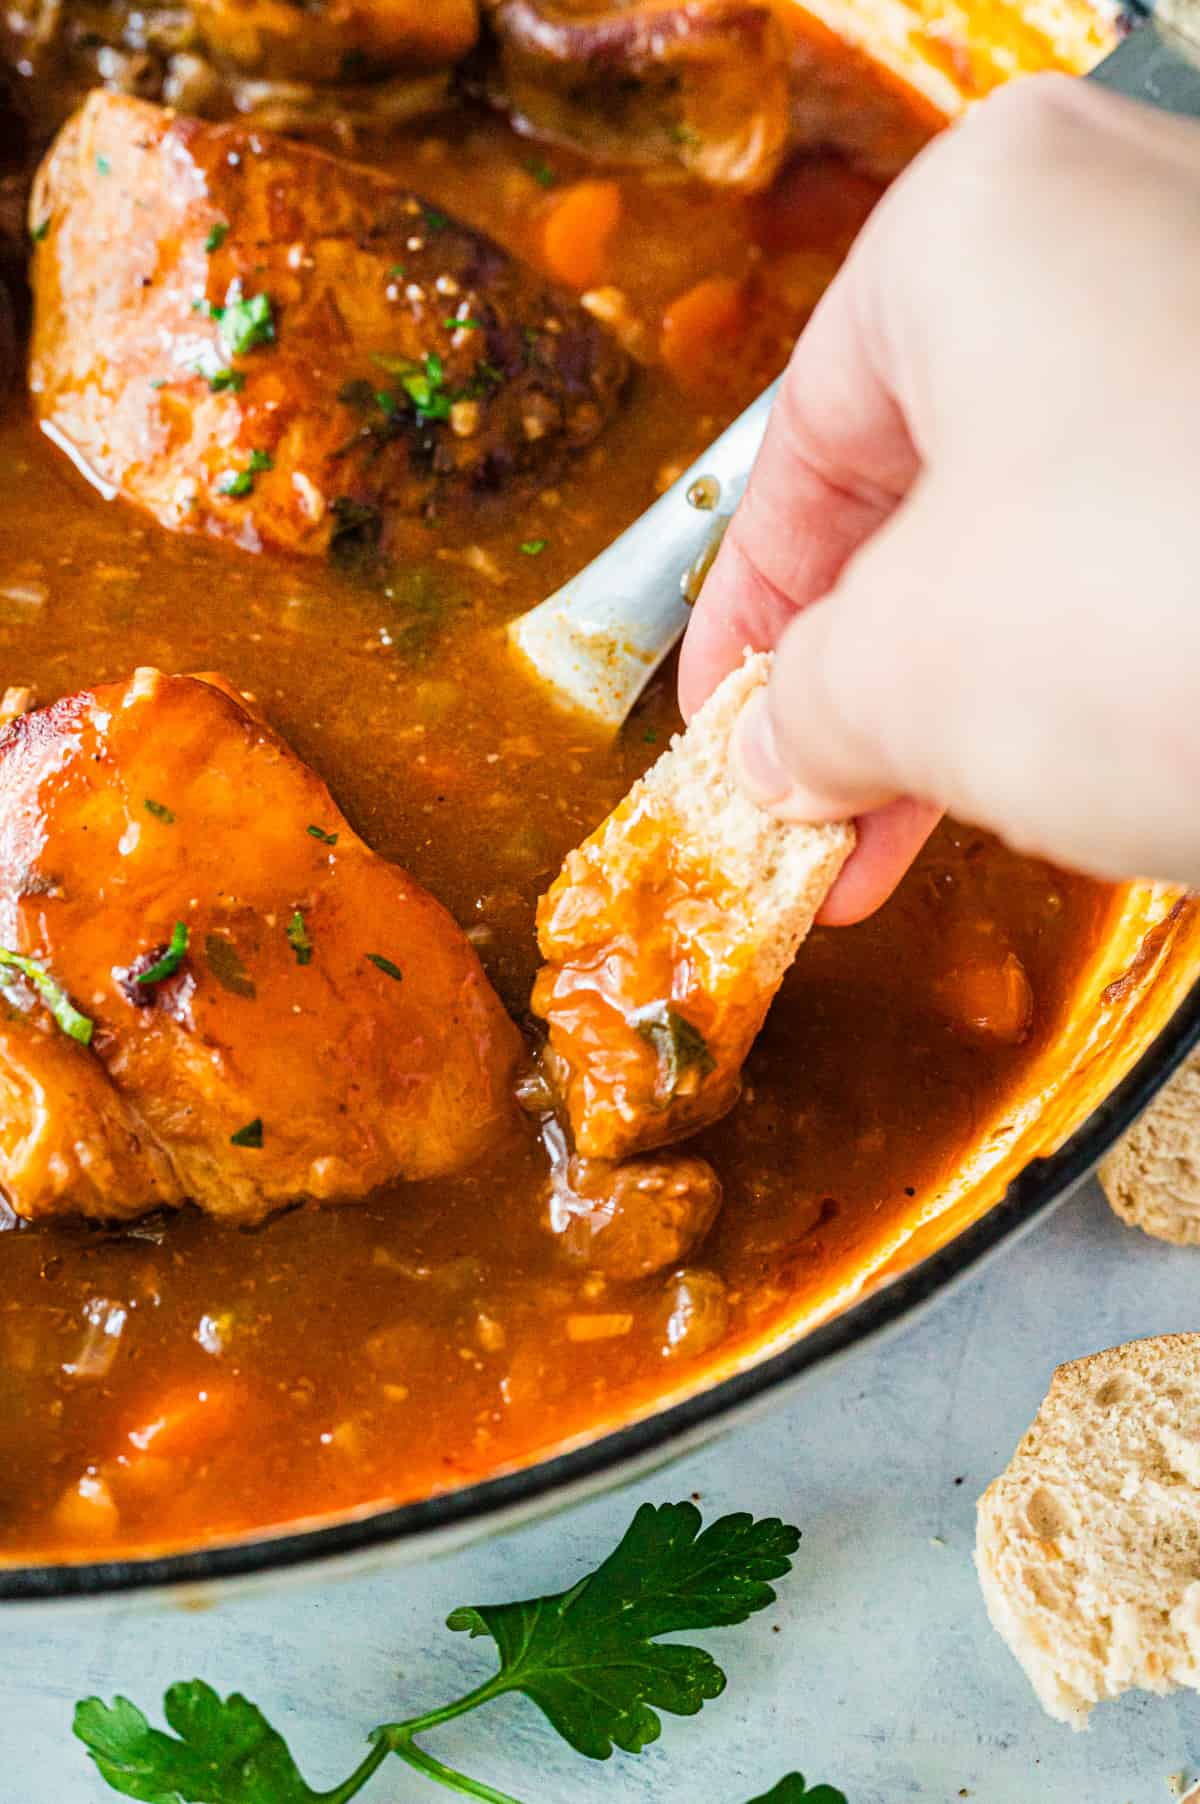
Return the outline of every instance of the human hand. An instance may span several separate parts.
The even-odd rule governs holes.
[[[928,148],[881,202],[795,348],[749,488],[703,589],[683,647],[679,695],[688,717],[748,647],[777,649],[770,687],[739,729],[739,774],[754,798],[779,815],[818,820],[859,816],[860,841],[820,918],[849,923],[876,908],[898,881],[944,807],[996,831],[1016,847],[1104,877],[1200,878],[1200,128],[1060,76],[1017,81]]]

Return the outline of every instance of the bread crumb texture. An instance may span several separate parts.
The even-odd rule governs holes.
[[[1181,1245],[1200,1245],[1200,1052],[1197,1048],[1099,1168],[1100,1181],[1113,1211],[1125,1222],[1159,1238]]]
[[[1200,1689],[1200,1333],[1135,1341],[1058,1368],[1045,1400],[1007,1469],[985,1492],[978,1505],[976,1562],[990,1619],[1024,1669],[1049,1715],[1082,1730],[1092,1706],[1136,1687],[1161,1693],[1183,1688]]]

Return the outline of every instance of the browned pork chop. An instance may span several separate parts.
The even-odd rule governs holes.
[[[519,1041],[467,940],[444,909],[400,869],[376,856],[352,831],[318,778],[219,681],[139,671],[129,682],[102,686],[18,719],[0,733],[0,1190],[24,1218],[70,1213],[115,1219],[191,1199],[210,1213],[250,1222],[299,1197],[331,1202],[357,1198],[387,1179],[442,1174],[477,1159],[506,1116]]]
[[[398,519],[492,499],[595,437],[616,406],[627,365],[603,326],[489,239],[453,221],[391,178],[300,145],[232,126],[210,126],[122,96],[96,93],[62,132],[41,170],[33,193],[35,323],[30,380],[42,425],[99,481],[147,508],[165,525],[320,556],[343,531],[377,539]]]

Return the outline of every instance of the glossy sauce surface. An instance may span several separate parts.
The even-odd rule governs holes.
[[[892,904],[862,927],[812,936],[753,1050],[739,1106],[695,1143],[724,1183],[723,1210],[684,1270],[618,1280],[569,1258],[547,1226],[548,1160],[535,1118],[520,1121],[484,1165],[457,1179],[387,1188],[353,1207],[297,1209],[243,1232],[186,1211],[115,1230],[68,1225],[0,1234],[0,1550],[6,1558],[184,1545],[385,1499],[413,1498],[515,1465],[646,1405],[736,1344],[749,1346],[816,1303],[885,1239],[1003,1105],[1029,1058],[1051,1036],[1110,904],[1107,890],[1011,856],[974,831],[944,826]],[[0,431],[0,647],[5,682],[34,684],[39,702],[153,663],[168,671],[216,669],[245,691],[327,784],[362,837],[429,887],[469,931],[505,1003],[524,1026],[534,968],[533,910],[567,850],[594,827],[676,727],[670,679],[658,681],[615,746],[556,712],[506,661],[496,630],[594,556],[776,371],[874,194],[829,158],[796,162],[770,195],[750,202],[645,173],[617,176],[618,212],[598,267],[578,272],[629,342],[641,366],[619,418],[522,512],[445,543],[432,526],[384,584],[165,532],[128,507],[99,500],[10,400]],[[580,169],[565,153],[536,151],[493,122],[461,114],[392,146],[386,161],[418,191],[542,264],[563,251],[546,224]]]

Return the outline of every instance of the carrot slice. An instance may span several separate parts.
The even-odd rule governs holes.
[[[747,323],[747,303],[743,283],[729,276],[714,276],[701,281],[671,302],[663,315],[659,345],[662,361],[681,386],[692,388],[705,386],[725,359]]]
[[[129,1433],[128,1442],[137,1452],[161,1458],[187,1457],[206,1452],[227,1436],[242,1410],[243,1399],[236,1387],[209,1382],[191,1387],[182,1387],[166,1394],[154,1411]]]
[[[611,241],[620,219],[622,205],[620,188],[615,181],[598,179],[578,182],[565,189],[554,201],[544,224],[542,247],[545,264],[552,275],[569,286],[582,290],[596,283],[602,275]]]

